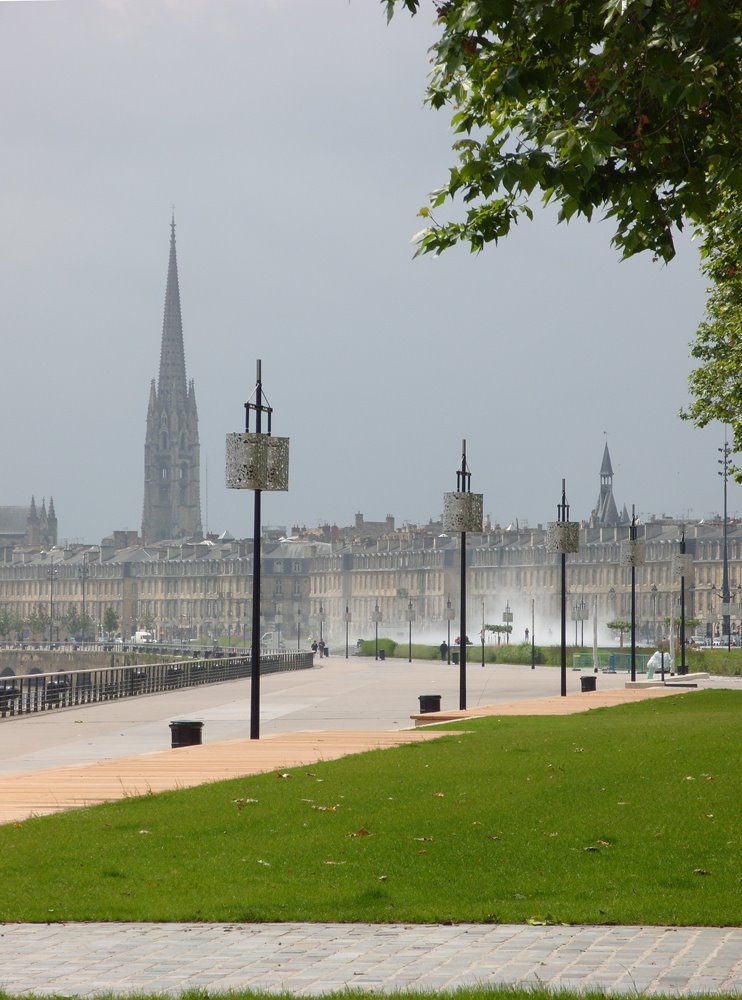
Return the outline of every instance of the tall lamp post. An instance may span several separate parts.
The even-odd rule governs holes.
[[[254,493],[253,556],[251,662],[251,696],[250,739],[259,739],[260,681],[261,522],[261,499],[263,491],[288,491],[289,438],[271,437],[272,409],[264,398],[262,382],[262,362],[258,359],[256,367],[256,384],[252,400],[245,403],[245,432],[228,434],[226,440],[226,487],[237,489],[251,489]],[[255,433],[250,432],[250,413],[255,414]],[[267,420],[267,431],[263,431],[263,415]]]
[[[485,620],[484,599],[481,603],[482,617],[482,622],[480,635],[481,643],[481,666],[485,667]]]
[[[632,504],[632,516],[628,544],[624,553],[624,563],[630,566],[631,598],[631,654],[630,658],[632,683],[636,681],[636,567],[644,564],[644,542],[637,539],[637,533],[635,507]]]
[[[680,629],[679,633],[680,651],[680,673],[684,676],[687,672],[687,667],[685,659],[686,655],[685,614],[685,565],[683,565],[680,584]],[[685,526],[683,525],[681,530],[680,549],[681,558],[682,560],[686,553],[685,538]],[[728,578],[726,581],[726,589],[728,595]],[[728,597],[727,599],[727,624],[728,622]],[[726,526],[726,515],[725,517],[725,528]]]
[[[378,600],[376,600],[375,608],[371,615],[375,626],[375,658],[377,661],[379,657],[378,642],[378,628],[379,624],[382,620],[382,613],[379,607]]]
[[[728,543],[727,490],[729,457],[731,449],[727,442],[725,433],[725,442],[723,448],[718,449],[722,456],[718,463],[723,467],[718,474],[723,477],[723,548],[722,555],[723,559],[722,574],[722,640],[726,635],[728,648],[731,649],[730,606],[731,598],[729,584],[728,561]]]
[[[276,628],[277,646],[280,650],[282,647],[282,637],[283,615],[281,610],[277,609],[274,616],[274,623]],[[231,629],[231,618],[229,624]]]
[[[81,581],[82,595],[82,643],[86,641],[87,626],[86,611],[86,581],[89,575],[89,571],[87,561],[87,553],[83,553],[82,564],[79,570],[79,576]]]
[[[352,619],[352,618],[348,603],[346,603],[344,615],[345,629],[345,658],[348,659],[349,655],[349,625]]]
[[[546,543],[547,551],[560,554],[561,572],[561,593],[560,612],[561,634],[560,681],[560,696],[566,697],[567,691],[566,646],[566,625],[567,621],[566,608],[567,585],[566,578],[566,555],[579,551],[579,523],[569,521],[569,507],[566,496],[566,482],[563,478],[561,503],[557,504],[557,521],[548,523]]]
[[[447,629],[447,664],[450,665],[451,661],[451,622],[455,616],[455,611],[452,605],[449,594],[447,601],[446,607]]]
[[[49,645],[51,650],[53,644],[53,632],[54,610],[54,580],[58,571],[53,565],[53,559],[50,555],[50,563],[48,572],[50,583],[50,611],[49,634]]]
[[[674,570],[675,576],[679,578],[680,585],[679,610],[680,628],[679,633],[680,655],[680,662],[676,671],[680,676],[687,673],[685,641],[685,581],[692,571],[692,559],[686,552],[685,531],[685,525],[682,524],[678,552],[674,559],[675,563]],[[674,615],[671,615],[670,629],[672,635],[674,632]]]
[[[297,607],[297,651],[301,650],[300,649],[300,644],[301,622],[301,609]]]
[[[466,710],[466,670],[467,648],[466,615],[466,535],[468,531],[481,531],[483,519],[483,494],[474,494],[470,492],[471,474],[468,467],[466,456],[466,440],[462,440],[461,468],[457,472],[457,491],[444,494],[443,529],[446,533],[460,532],[460,600],[459,681],[459,709]]]
[[[408,603],[407,616],[409,628],[408,641],[408,662],[411,662],[412,630],[412,622],[415,621],[416,615],[411,598]]]
[[[532,598],[531,603],[531,611],[532,613],[531,618],[532,622],[531,627],[531,669],[535,671],[535,599]]]
[[[325,619],[325,615],[323,605],[320,601],[319,612],[320,642],[322,648],[323,641],[323,624]]]
[[[506,603],[506,607],[502,615],[502,619],[505,626],[506,644],[509,644],[509,634],[512,629],[513,615],[509,605],[509,599]]]

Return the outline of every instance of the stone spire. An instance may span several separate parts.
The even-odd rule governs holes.
[[[169,394],[173,402],[183,402],[187,396],[186,371],[184,351],[175,236],[174,213],[171,222],[171,235],[161,345],[158,391],[160,396]]]
[[[600,490],[596,507],[592,513],[590,521],[592,525],[610,527],[623,523],[619,516],[613,493],[613,471],[608,446],[606,441],[600,472]]]
[[[164,309],[158,382],[151,381],[146,423],[145,456],[145,475],[142,532],[145,543],[168,539],[201,538],[199,436],[194,382],[187,382],[184,348],[175,237],[174,215],[171,220],[170,246]]]

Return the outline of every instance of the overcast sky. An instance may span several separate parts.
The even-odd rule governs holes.
[[[141,529],[143,450],[149,383],[158,371],[171,212],[174,205],[186,358],[200,413],[203,526],[245,537],[252,532],[252,495],[224,487],[224,435],[244,429],[244,404],[253,392],[258,357],[277,435],[291,437],[290,491],[263,497],[263,522],[272,525],[348,524],[359,510],[367,519],[424,522],[441,513],[443,492],[455,489],[462,437],[467,439],[473,491],[484,493],[484,510],[499,523],[553,521],[564,476],[573,520],[588,516],[597,499],[604,441],[610,443],[616,502],[638,512],[701,518],[723,506],[717,462],[723,427],[697,431],[677,416],[688,400],[689,344],[703,313],[704,287],[694,246],[683,238],[669,268],[642,257],[622,264],[609,244],[612,229],[604,223],[559,225],[546,212],[476,258],[463,249],[414,261],[411,237],[423,225],[415,214],[451,164],[448,115],[422,106],[433,18],[398,16],[389,27],[377,0],[21,0],[0,4],[0,321],[4,342],[1,404],[3,505],[54,497],[61,539],[94,541],[115,528]],[[737,510],[739,486],[730,487],[729,510]]]

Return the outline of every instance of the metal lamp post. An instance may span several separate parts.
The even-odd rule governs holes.
[[[506,607],[502,615],[502,619],[505,626],[506,644],[509,644],[509,634],[512,629],[513,615],[510,608],[509,599],[506,603]]]
[[[652,606],[652,640],[653,644],[657,644],[657,606],[658,590],[657,585],[653,583],[650,589]]]
[[[82,643],[86,641],[87,626],[86,613],[86,581],[89,575],[89,571],[87,563],[87,553],[83,553],[82,564],[79,570],[79,576],[81,581],[82,595]]]
[[[301,650],[300,649],[300,643],[301,621],[301,610],[299,607],[297,610],[297,651]]]
[[[407,617],[409,629],[408,638],[408,662],[411,662],[412,632],[412,622],[415,621],[416,615],[411,598],[408,604],[407,613]]]
[[[446,609],[447,627],[447,664],[450,665],[451,661],[451,622],[455,615],[455,611],[453,607],[449,596],[447,599]]]
[[[683,676],[688,672],[685,659],[686,655],[685,616],[685,566],[683,566],[680,583],[680,629],[679,633],[680,651],[680,672]],[[685,526],[683,525],[681,530],[680,549],[681,558],[685,556]],[[729,620],[728,613],[728,596],[727,599],[727,629]],[[726,589],[728,595],[728,576],[725,581]],[[726,543],[725,546],[725,564],[724,568],[726,571]],[[725,530],[726,528],[726,511],[725,513]]]
[[[321,601],[320,603],[319,610],[319,616],[320,639],[320,644],[322,645],[324,641],[323,638],[323,625],[325,618],[324,609]]]
[[[531,669],[535,671],[535,599],[532,598],[531,603],[531,622],[532,620],[531,629]]]
[[[686,552],[685,533],[685,526],[682,524],[678,552],[674,557],[674,574],[679,580],[679,618],[680,630],[679,634],[680,654],[680,661],[676,673],[682,675],[687,673],[685,641],[685,586],[686,578],[692,574],[692,559]],[[674,616],[671,616],[670,628],[672,635],[674,632]]]
[[[467,648],[466,615],[466,532],[471,531],[481,531],[483,519],[483,494],[474,494],[470,492],[471,474],[468,467],[466,456],[466,441],[462,440],[461,468],[457,472],[457,491],[444,494],[443,529],[446,533],[460,532],[460,600],[459,681],[459,709],[466,710],[466,670]]]
[[[379,624],[382,620],[382,613],[379,607],[378,600],[376,600],[375,608],[372,614],[372,619],[375,625],[375,659],[378,660],[378,628]]]
[[[723,455],[719,462],[722,467],[718,474],[723,477],[723,548],[722,555],[723,559],[722,574],[722,640],[726,635],[728,648],[731,649],[730,606],[731,598],[729,584],[728,559],[728,544],[727,489],[729,457],[731,450],[725,436],[724,447],[717,450]]]
[[[560,554],[561,572],[561,610],[560,617],[561,625],[560,696],[566,697],[567,689],[566,648],[567,644],[566,633],[566,625],[567,621],[566,606],[567,585],[566,580],[566,555],[579,551],[579,523],[569,521],[569,505],[566,498],[566,482],[563,478],[561,503],[557,505],[557,521],[548,523],[546,543],[547,551]]]
[[[53,565],[53,558],[50,557],[50,564],[48,572],[50,583],[50,611],[49,634],[49,645],[51,650],[53,644],[53,632],[54,610],[54,580],[58,571]]]
[[[282,637],[283,615],[280,610],[276,610],[274,617],[274,622],[276,630],[277,644],[278,649],[282,649]]]
[[[629,532],[629,539],[623,554],[623,564],[630,566],[631,598],[631,649],[630,662],[632,683],[636,681],[636,567],[644,564],[644,542],[637,539],[637,532],[635,506],[632,504],[632,517]]]
[[[481,602],[482,616],[482,622],[480,635],[481,643],[481,666],[485,667],[485,622],[484,601]]]
[[[344,615],[345,629],[345,658],[348,659],[349,655],[349,625],[352,619],[352,618],[348,603],[346,603]]]
[[[250,739],[259,739],[260,682],[261,518],[261,500],[263,491],[288,491],[289,438],[271,437],[272,409],[264,398],[262,383],[262,363],[258,359],[256,367],[256,383],[253,402],[245,403],[245,432],[228,434],[226,440],[226,488],[253,490],[254,495],[252,636],[251,641],[251,700]],[[249,425],[251,412],[255,414],[255,432],[251,434]],[[262,421],[264,414],[267,419],[267,431],[263,432]]]

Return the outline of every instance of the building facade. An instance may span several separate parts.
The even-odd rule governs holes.
[[[67,639],[66,624],[74,613],[90,622],[89,636],[101,637],[110,608],[125,639],[142,627],[153,628],[159,640],[226,639],[236,644],[249,641],[252,611],[252,541],[223,537],[143,545],[134,533],[118,532],[97,546],[72,546],[44,549],[14,548],[12,562],[0,563],[0,620],[9,639],[21,632],[30,638],[33,621],[39,641]],[[321,633],[334,651],[344,645],[347,625],[351,641],[374,637],[376,608],[380,612],[379,634],[407,642],[411,612],[414,641],[438,643],[447,635],[449,619],[455,637],[459,615],[460,539],[446,537],[438,524],[408,526],[372,540],[324,542],[312,537],[286,537],[262,542],[261,631],[271,645],[303,648]],[[646,559],[635,571],[636,624],[641,643],[656,643],[668,636],[668,623],[679,615],[681,580],[678,573],[681,531],[690,563],[683,577],[686,619],[699,619],[698,633],[720,637],[722,628],[725,535],[733,635],[738,636],[742,614],[742,521],[712,521],[681,523],[668,519],[654,519],[636,526]],[[467,533],[467,619],[470,638],[477,639],[482,624],[502,624],[506,613],[512,614],[512,641],[523,641],[526,628],[534,628],[537,643],[558,643],[561,593],[560,558],[547,550],[545,526],[533,528],[494,528],[481,534]],[[606,623],[630,617],[631,591],[630,569],[624,561],[630,526],[596,527],[583,523],[578,552],[566,557],[570,642],[591,644],[594,624],[601,644],[616,641]]]

